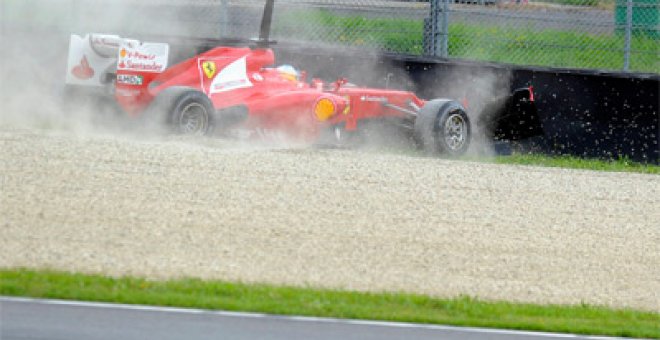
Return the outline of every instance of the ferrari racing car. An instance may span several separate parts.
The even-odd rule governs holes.
[[[330,83],[314,78],[309,81],[306,73],[287,65],[276,67],[274,51],[260,43],[250,47],[219,46],[168,67],[169,59],[169,45],[162,43],[146,43],[113,35],[90,34],[83,36],[71,35],[66,85],[77,87],[96,87],[107,88],[122,111],[130,117],[149,120],[164,124],[172,132],[181,134],[204,135],[213,131],[223,135],[244,138],[261,138],[282,134],[292,139],[313,143],[329,135],[337,143],[343,143],[351,135],[359,132],[364,122],[376,120],[385,121],[408,134],[417,145],[431,152],[453,156],[463,155],[469,146],[475,127],[464,105],[459,101],[447,98],[425,100],[408,91],[359,87],[342,78]],[[478,123],[484,125],[490,138],[525,138],[540,132],[535,108],[532,87],[515,90],[510,96],[494,99],[486,113]]]

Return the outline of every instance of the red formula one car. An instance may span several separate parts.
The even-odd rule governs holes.
[[[71,85],[89,85],[113,88],[117,104],[130,116],[155,119],[166,124],[176,133],[204,135],[212,131],[242,138],[258,138],[280,136],[314,143],[329,136],[333,142],[343,143],[347,137],[359,131],[364,121],[382,120],[407,132],[417,144],[432,152],[456,156],[466,153],[474,130],[466,109],[460,102],[449,99],[422,100],[412,92],[358,87],[341,78],[333,83],[325,83],[319,79],[306,80],[307,75],[289,66],[274,67],[275,57],[272,49],[260,47],[217,47],[167,68],[169,48],[167,44],[141,42],[116,36],[91,34],[84,37],[72,36],[70,45],[67,83]],[[493,105],[501,107],[489,114],[488,123],[492,132],[517,119],[518,114],[528,115],[533,108],[533,95],[530,88],[521,90]]]

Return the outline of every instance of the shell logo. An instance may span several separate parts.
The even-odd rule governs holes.
[[[120,51],[120,53],[119,53],[121,58],[125,58],[127,56],[127,52],[126,49],[122,48]]]
[[[320,122],[326,121],[332,117],[336,111],[335,103],[331,100],[327,98],[321,98],[316,104],[314,110],[316,117]]]
[[[82,80],[86,80],[91,78],[93,77],[95,72],[94,71],[90,66],[86,56],[84,54],[83,57],[80,62],[80,64],[74,67],[71,71],[72,74],[77,78]]]

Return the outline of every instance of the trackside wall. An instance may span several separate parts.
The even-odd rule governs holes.
[[[278,61],[293,61],[313,74],[329,78],[339,74],[347,76],[357,83],[375,86],[384,86],[387,78],[393,86],[415,90],[423,97],[461,96],[461,91],[469,90],[485,77],[494,78],[497,84],[508,84],[511,89],[531,85],[535,88],[536,100],[545,135],[534,142],[534,147],[547,154],[564,154],[587,157],[606,158],[626,157],[636,161],[654,163],[660,163],[659,135],[660,75],[654,74],[613,73],[600,71],[520,67],[512,65],[492,64],[406,57],[398,55],[371,55],[360,52],[333,53],[329,51],[319,51],[315,53],[291,47],[278,47]],[[351,75],[359,75],[357,79]]]

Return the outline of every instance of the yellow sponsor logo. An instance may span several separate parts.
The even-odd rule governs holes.
[[[348,115],[350,113],[351,107],[351,103],[350,98],[349,96],[345,96],[342,98],[346,99],[346,106],[343,111],[343,115]]]
[[[215,75],[217,71],[217,67],[215,62],[211,61],[206,61],[202,63],[202,67],[203,71],[207,78],[211,79]]]
[[[319,121],[325,121],[332,117],[335,113],[336,108],[334,102],[326,98],[322,98],[316,103],[315,110],[315,115]]]

